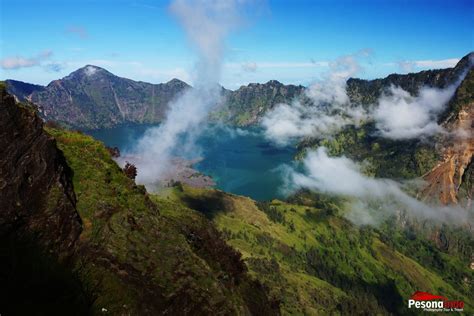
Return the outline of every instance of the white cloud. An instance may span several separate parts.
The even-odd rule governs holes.
[[[366,118],[365,110],[359,107],[353,107],[349,105],[349,99],[346,92],[346,82],[348,78],[356,75],[361,69],[357,60],[361,56],[366,56],[367,54],[358,53],[341,57],[333,62],[329,63],[330,70],[321,76],[323,77],[311,85],[305,90],[305,95],[311,100],[310,104],[304,104],[299,100],[295,100],[291,105],[285,104],[280,104],[266,114],[263,118],[261,123],[265,130],[265,136],[278,144],[286,144],[296,138],[308,136],[312,136],[332,134],[348,124],[358,124]]]
[[[45,70],[49,72],[60,72],[64,69],[64,65],[62,63],[56,62],[53,62],[46,64],[44,67]]]
[[[215,1],[195,0],[174,0],[170,7],[171,11],[176,17],[183,27],[198,56],[198,61],[196,65],[196,78],[194,89],[187,90],[172,103],[166,118],[159,127],[149,129],[139,141],[132,155],[140,158],[134,161],[138,168],[137,182],[144,184],[152,191],[166,172],[172,166],[173,157],[177,150],[182,151],[191,148],[196,148],[194,140],[203,128],[203,123],[212,107],[218,104],[221,90],[218,84],[220,78],[224,49],[224,40],[228,33],[237,26],[239,19],[239,12],[240,0]],[[183,145],[182,136],[186,134],[186,140]]]
[[[309,68],[328,67],[330,63],[326,61],[299,62],[295,61],[282,61],[280,62],[250,62],[251,65],[255,64],[256,68]],[[239,68],[248,63],[240,64],[236,63],[226,63],[224,67],[231,68]]]
[[[372,116],[376,122],[376,126],[383,137],[394,139],[404,139],[417,138],[423,136],[432,135],[443,130],[437,123],[438,115],[444,110],[446,105],[454,94],[457,84],[444,89],[424,87],[419,91],[418,96],[412,96],[406,91],[399,87],[391,86],[388,93],[383,94],[378,101]]]
[[[401,71],[406,73],[421,69],[433,69],[450,68],[455,66],[459,62],[460,58],[449,58],[451,59],[433,60],[420,60],[410,61],[406,60],[395,63],[400,67]],[[387,65],[392,65],[392,63],[388,63]]]
[[[330,71],[324,75],[322,79],[310,85],[306,91],[307,94],[315,104],[333,104],[340,105],[348,103],[349,99],[346,92],[346,83],[347,79],[357,74],[361,68],[355,56],[353,55],[348,55],[339,58],[329,64]]]
[[[280,145],[286,145],[296,139],[308,136],[328,136],[335,133],[344,126],[351,124],[357,125],[366,118],[366,113],[362,108],[356,107],[351,108],[347,107],[329,108],[322,105],[303,105],[300,101],[296,100],[290,105],[286,104],[279,104],[271,111],[264,116],[261,123],[265,130],[265,136],[269,139]]]
[[[280,104],[270,111],[266,113],[261,122],[265,130],[265,136],[278,144],[287,144],[296,139],[306,137],[329,137],[337,132],[346,125],[358,125],[364,121],[374,121],[382,137],[394,139],[405,139],[418,138],[435,134],[445,130],[437,123],[438,116],[443,112],[465,74],[454,84],[443,89],[424,87],[419,90],[416,96],[411,95],[399,87],[392,86],[373,104],[366,108],[351,104],[346,89],[347,78],[356,76],[361,70],[358,59],[366,56],[370,53],[364,50],[351,55],[344,56],[329,64],[330,71],[322,75],[322,78],[311,85],[305,91],[305,95],[311,102],[294,101],[290,104]]]
[[[33,57],[27,58],[19,56],[5,58],[0,61],[1,67],[6,70],[25,68],[29,67],[38,66],[44,61],[50,58],[53,54],[51,50],[46,50],[39,53]]]
[[[241,65],[243,70],[247,72],[255,72],[257,69],[257,64],[254,62],[246,62]]]
[[[464,223],[472,220],[472,214],[468,215],[467,211],[459,207],[433,207],[425,204],[404,192],[400,183],[387,179],[376,179],[365,176],[358,165],[346,157],[329,157],[325,148],[321,147],[314,151],[310,151],[303,161],[305,172],[301,174],[288,166],[287,173],[288,178],[293,189],[306,188],[317,191],[352,198],[356,203],[351,205],[351,212],[346,216],[358,224],[374,224],[381,220],[386,215],[394,214],[400,211],[405,211],[413,216],[423,218],[430,218],[437,221],[453,223]]]

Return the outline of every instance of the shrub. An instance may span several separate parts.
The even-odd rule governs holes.
[[[137,170],[136,166],[132,164],[127,161],[123,169],[123,171],[127,177],[131,178],[129,179],[135,180],[135,179],[137,175]]]

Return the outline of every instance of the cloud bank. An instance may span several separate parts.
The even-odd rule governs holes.
[[[417,96],[413,96],[402,88],[394,86],[390,87],[388,93],[384,93],[379,99],[375,108],[371,116],[375,120],[377,128],[382,136],[391,139],[408,139],[431,135],[442,132],[443,128],[437,122],[438,115],[444,110],[448,102],[453,96],[457,88],[458,84],[454,84],[444,89],[431,88],[427,87],[422,88]]]
[[[346,88],[347,79],[356,75],[361,69],[357,59],[368,55],[364,50],[355,54],[341,57],[333,62],[329,63],[330,70],[324,74],[322,78],[308,87],[305,91],[305,98],[308,100],[294,100],[292,104],[280,104],[266,114],[263,118],[261,124],[264,128],[266,137],[280,145],[284,145],[296,139],[308,136],[323,135],[329,135],[336,132],[344,126],[350,124],[358,124],[367,117],[366,110],[360,107],[350,106]]]
[[[435,207],[429,206],[404,192],[400,183],[387,179],[376,179],[365,176],[358,165],[346,157],[329,157],[325,148],[321,147],[314,151],[309,151],[303,162],[305,173],[295,171],[292,167],[287,167],[287,177],[289,181],[289,185],[292,189],[305,188],[336,195],[351,198],[350,211],[346,216],[355,223],[362,224],[379,224],[387,215],[391,215],[401,212],[406,212],[415,217],[423,219],[429,218],[436,221],[461,224],[472,221],[472,214],[459,207]]]
[[[453,84],[443,89],[422,87],[415,96],[397,86],[391,86],[372,104],[365,108],[351,103],[346,91],[346,80],[361,71],[356,56],[348,55],[331,63],[331,70],[319,81],[310,86],[302,99],[296,100],[291,104],[280,104],[265,115],[261,122],[264,129],[266,137],[279,144],[285,144],[306,137],[322,137],[329,138],[348,125],[357,125],[364,121],[374,121],[378,134],[382,137],[399,140],[406,139],[421,138],[446,131],[438,123],[438,117],[444,110],[464,77],[465,73]],[[304,188],[345,197],[349,200],[348,206],[350,210],[346,215],[351,221],[360,224],[378,224],[388,216],[402,212],[421,219],[431,219],[439,222],[460,224],[473,221],[473,214],[460,207],[446,207],[430,206],[405,193],[403,184],[389,179],[376,179],[368,177],[363,174],[359,165],[345,157],[329,157],[325,148],[321,147],[314,151],[309,151],[303,161],[304,172],[298,171],[294,167],[285,166],[285,178],[289,180],[287,186],[291,191]]]
[[[422,87],[415,96],[399,87],[392,86],[382,93],[378,100],[365,108],[351,103],[347,94],[347,79],[358,74],[361,70],[358,59],[368,55],[364,50],[355,54],[341,57],[330,64],[330,71],[323,75],[322,79],[307,87],[303,99],[295,100],[290,104],[280,104],[276,106],[263,117],[261,123],[267,138],[279,144],[285,145],[299,138],[310,137],[329,137],[348,125],[353,125],[357,126],[364,121],[374,121],[380,136],[391,139],[406,139],[419,138],[445,132],[442,126],[438,125],[438,117],[443,112],[466,73],[462,74],[458,81],[443,89],[428,87]]]

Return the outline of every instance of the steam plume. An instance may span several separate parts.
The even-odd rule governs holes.
[[[221,88],[218,84],[221,72],[221,68],[224,51],[224,41],[229,32],[236,27],[239,22],[238,9],[242,1],[234,0],[217,0],[213,1],[205,0],[174,0],[170,6],[170,10],[180,23],[185,31],[191,45],[197,53],[196,72],[193,89],[189,89],[172,103],[165,121],[158,127],[149,129],[138,143],[131,156],[136,157],[133,161],[138,167],[137,182],[145,184],[150,189],[171,166],[171,159],[178,146],[185,146],[179,142],[183,135],[187,133],[187,148],[193,148],[194,139],[200,128],[200,124],[204,121],[212,107],[218,102]]]

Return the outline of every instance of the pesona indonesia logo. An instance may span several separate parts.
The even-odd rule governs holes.
[[[464,308],[464,301],[453,301],[443,296],[435,295],[425,292],[418,291],[413,293],[411,297],[408,301],[408,307],[410,308],[421,309],[426,312],[462,312]]]

